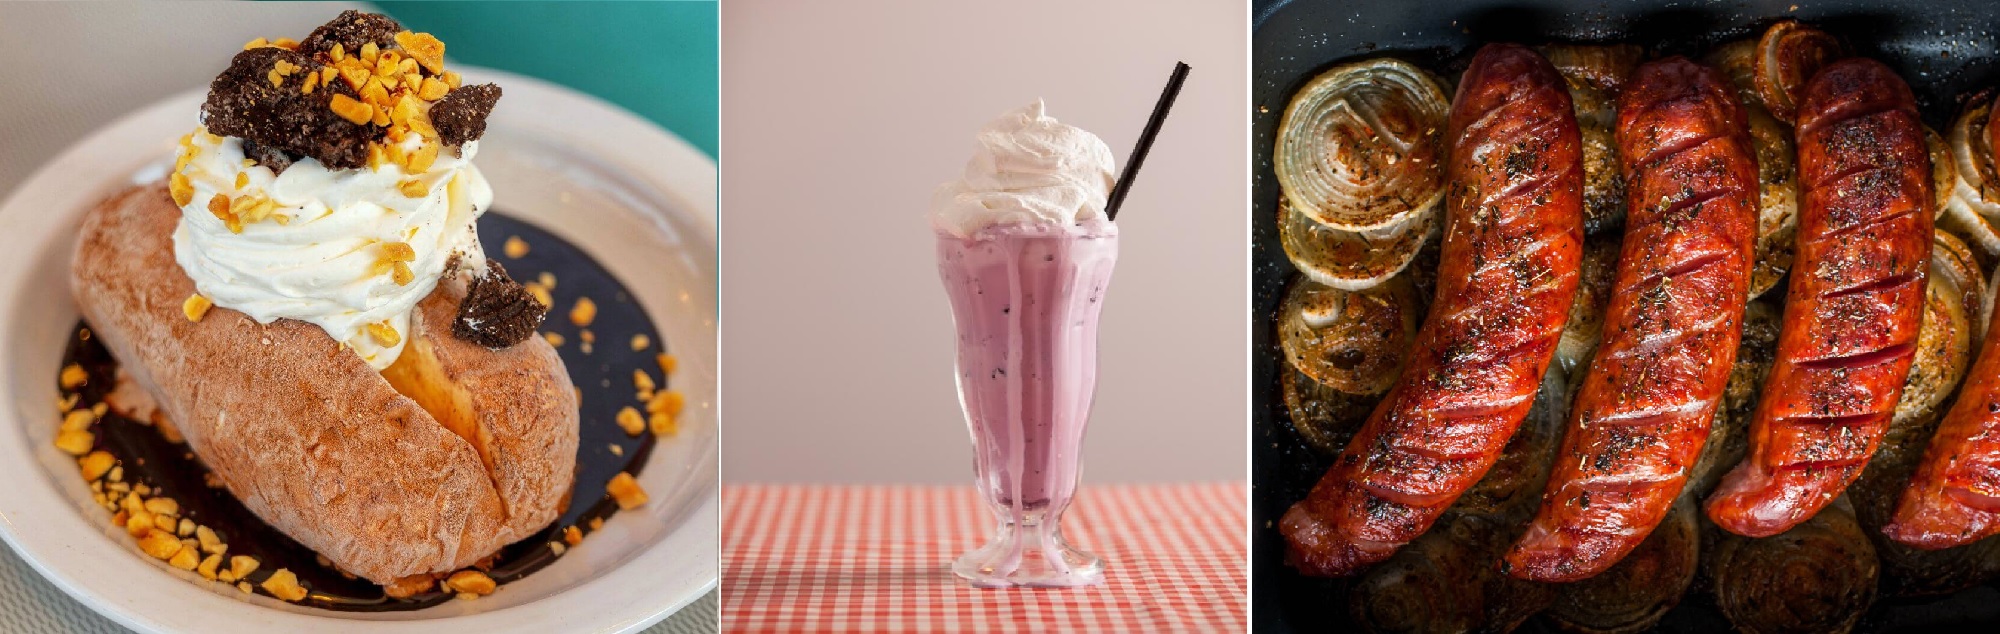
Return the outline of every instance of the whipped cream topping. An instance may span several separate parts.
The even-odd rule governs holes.
[[[985,125],[977,135],[978,149],[966,165],[962,179],[941,185],[933,196],[933,225],[939,230],[963,238],[989,227],[1019,224],[1067,226],[1103,218],[1108,194],[1115,180],[1113,154],[1099,137],[1046,115],[1044,102],[1038,98],[1033,104],[1005,114]]]
[[[204,127],[182,143],[180,170],[193,190],[173,237],[176,259],[199,291],[217,306],[237,310],[264,324],[286,317],[318,325],[378,370],[393,364],[409,338],[412,308],[434,289],[454,252],[475,269],[484,268],[484,258],[473,224],[493,199],[490,186],[472,163],[478,143],[466,142],[456,155],[446,148],[423,173],[412,174],[392,162],[373,168],[330,170],[311,157],[298,160],[279,174],[262,165],[247,163],[240,138],[210,135]],[[229,221],[211,207],[217,196],[263,202],[263,208]],[[404,149],[414,151],[422,142],[411,134]]]

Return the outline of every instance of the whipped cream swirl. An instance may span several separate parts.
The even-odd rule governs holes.
[[[199,292],[220,307],[237,310],[264,324],[286,317],[318,325],[378,370],[393,364],[408,340],[413,307],[433,291],[454,252],[479,269],[484,259],[473,223],[491,203],[492,189],[472,162],[478,143],[466,142],[455,154],[447,147],[423,173],[412,174],[392,162],[373,168],[330,170],[312,158],[299,159],[280,174],[246,160],[241,138],[215,136],[197,129],[182,146],[183,174],[193,190],[173,237],[177,261]],[[217,195],[272,201],[264,220],[231,222],[209,207]],[[422,142],[412,134],[404,149],[414,151]],[[409,270],[407,277],[394,272],[398,261]]]
[[[1019,224],[1067,226],[1103,218],[1109,191],[1115,181],[1113,156],[1107,145],[1095,135],[1045,115],[1045,104],[1039,99],[1026,107],[1006,113],[988,124],[976,135],[979,147],[965,168],[962,179],[939,186],[933,198],[933,224],[938,230],[964,238],[988,227]]]

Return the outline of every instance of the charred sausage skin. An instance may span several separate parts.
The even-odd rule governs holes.
[[[1749,456],[1726,476],[1706,504],[1707,515],[1721,528],[1750,537],[1774,536],[1809,518],[1837,496],[1861,473],[1890,421],[1908,373],[1921,320],[1933,226],[1933,184],[1923,128],[1909,87],[1883,64],[1863,58],[1849,58],[1824,67],[1807,84],[1800,104],[1797,131],[1801,196],[1797,258],[1791,274],[1776,359],[1751,424]]]
[[[1449,119],[1448,203],[1435,300],[1403,373],[1325,476],[1280,520],[1291,564],[1308,575],[1345,576],[1383,559],[1428,529],[1441,513],[1490,468],[1527,413],[1553,355],[1575,293],[1583,237],[1580,135],[1565,82],[1548,62],[1527,47],[1491,43],[1476,53],[1461,81]]]
[[[1720,74],[1684,58],[1672,57],[1639,66],[1619,100],[1616,132],[1628,194],[1627,227],[1605,319],[1604,338],[1597,349],[1572,410],[1573,415],[1538,514],[1505,558],[1511,575],[1536,581],[1567,582],[1597,575],[1626,556],[1659,524],[1680,492],[1705,441],[1738,347],[1756,240],[1758,168],[1744,110]]]
[[[1969,544],[2000,532],[2000,331],[1992,321],[1988,323],[1982,349],[1953,406],[1946,414],[1898,502],[1891,521],[1882,528],[1884,534],[1895,541],[1922,549],[1945,549]]]

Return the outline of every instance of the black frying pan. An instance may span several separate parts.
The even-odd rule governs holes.
[[[1904,4],[1861,0],[1754,0],[1711,2],[1659,0],[1533,1],[1457,0],[1253,0],[1253,76],[1253,448],[1252,543],[1253,625],[1258,632],[1342,631],[1347,607],[1332,583],[1300,577],[1283,564],[1283,542],[1275,523],[1290,504],[1301,499],[1329,464],[1290,430],[1279,386],[1281,362],[1275,338],[1275,316],[1285,288],[1295,272],[1277,242],[1275,218],[1279,189],[1270,164],[1274,131],[1294,90],[1339,60],[1391,54],[1454,77],[1474,48],[1486,42],[1614,41],[1642,44],[1659,54],[1701,55],[1717,43],[1752,34],[1777,18],[1794,17],[1837,35],[1857,53],[1890,64],[1912,85],[1928,124],[1947,129],[1961,96],[2000,83],[2000,2],[1989,0],[1932,0]],[[1857,630],[1866,632],[1951,631],[2000,622],[2000,583],[1991,583],[1948,596],[1918,600],[1881,600]],[[1657,627],[1665,632],[1714,632],[1729,628],[1719,612],[1692,594]],[[1520,631],[1551,631],[1544,621],[1532,618]]]

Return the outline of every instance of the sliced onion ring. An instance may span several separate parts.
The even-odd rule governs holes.
[[[1953,181],[1939,208],[1937,224],[1969,242],[1982,256],[1982,263],[1990,265],[2000,253],[2000,229],[1995,226],[1995,220],[2000,218],[2000,177],[1996,177],[1992,151],[1986,132],[1992,99],[1981,96],[1970,101],[1954,124],[1945,140],[1951,159]]]
[[[1755,66],[1755,82],[1765,105],[1775,117],[1788,123],[1795,122],[1797,104],[1806,83],[1820,68],[1841,57],[1839,41],[1829,34],[1794,20],[1776,22],[1765,31],[1758,44]]]
[[[1280,345],[1290,365],[1317,382],[1346,393],[1366,395],[1386,392],[1395,380],[1414,341],[1418,323],[1418,301],[1410,284],[1402,278],[1366,291],[1349,291],[1324,286],[1307,279],[1295,279],[1278,315]]]
[[[1340,65],[1314,78],[1294,95],[1280,123],[1274,156],[1274,171],[1284,193],[1307,217],[1333,228],[1350,232],[1388,229],[1438,205],[1444,195],[1445,130],[1449,99],[1438,80],[1424,71],[1400,60],[1381,58]]]
[[[1438,215],[1434,209],[1381,231],[1362,232],[1344,231],[1316,222],[1281,196],[1279,204],[1280,243],[1294,265],[1309,278],[1323,285],[1345,290],[1359,290],[1373,287],[1395,276],[1410,265],[1436,228]]]
[[[1793,263],[1797,222],[1798,189],[1795,165],[1794,141],[1789,127],[1773,118],[1762,106],[1746,105],[1745,110],[1760,169],[1759,221],[1754,264],[1749,289],[1750,297],[1755,298],[1776,287]]]

